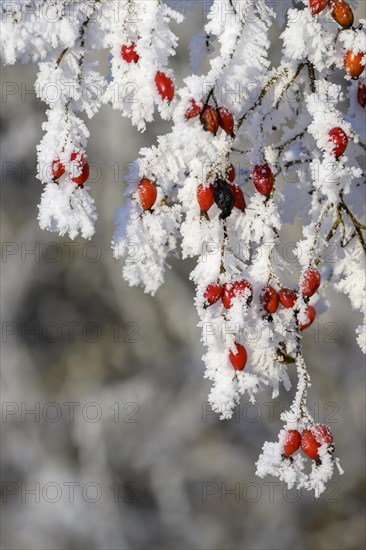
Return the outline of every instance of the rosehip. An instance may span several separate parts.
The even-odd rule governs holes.
[[[230,188],[234,197],[235,201],[234,207],[244,212],[246,207],[246,204],[243,192],[241,188],[237,185],[230,185]]]
[[[352,27],[354,21],[354,17],[353,12],[351,8],[347,2],[343,0],[331,0],[329,6],[330,11],[331,15],[336,22],[341,26],[346,29]]]
[[[328,3],[328,0],[309,0],[309,7],[311,11],[312,15],[314,15],[318,14],[322,11],[324,10]]]
[[[247,352],[245,348],[245,347],[238,343],[235,343],[236,349],[236,353],[235,353],[231,350],[230,349],[229,358],[231,363],[234,369],[240,371],[244,369],[247,361]]]
[[[212,283],[208,285],[204,294],[204,297],[206,301],[206,304],[211,305],[215,304],[218,301],[222,298],[223,292],[223,287],[218,284],[214,283]]]
[[[206,105],[202,111],[200,116],[200,120],[204,130],[216,135],[219,127],[219,123],[217,111],[213,107]]]
[[[175,89],[174,84],[171,78],[162,72],[157,72],[155,78],[155,83],[158,91],[163,100],[167,100],[169,102],[173,101]]]
[[[263,165],[258,165],[254,166],[253,172],[252,177],[253,175],[253,182],[256,189],[260,194],[265,195],[269,195],[273,189],[274,179],[272,171],[268,163]]]
[[[226,177],[229,182],[232,183],[235,181],[236,173],[235,168],[233,164],[230,164],[227,168],[226,173]]]
[[[156,186],[153,181],[147,178],[142,178],[139,183],[138,189],[137,193],[140,204],[144,211],[150,210],[156,202],[157,194],[157,190]]]
[[[52,172],[53,178],[57,180],[60,179],[65,172],[65,168],[63,164],[60,160],[61,159],[57,159],[53,161],[52,166]]]
[[[223,304],[226,309],[230,309],[232,306],[232,298],[239,296],[243,296],[246,291],[249,290],[250,294],[247,299],[249,303],[252,299],[252,293],[253,291],[252,286],[247,280],[243,279],[244,280],[236,281],[232,284],[225,284],[224,287],[222,299]]]
[[[364,109],[366,105],[366,86],[365,82],[362,82],[360,81],[358,86],[357,97],[359,103]]]
[[[333,442],[333,436],[330,429],[327,425],[323,424],[317,424],[312,428],[311,432],[313,436],[317,443],[321,445],[325,442],[328,446],[329,445]]]
[[[284,288],[279,291],[279,300],[283,307],[288,308],[293,308],[294,305],[297,300],[298,297],[296,292],[286,288]]]
[[[300,323],[299,326],[300,330],[303,330],[307,328],[312,324],[315,319],[316,315],[316,311],[314,307],[310,305],[309,305],[306,312],[307,318],[308,320],[304,323]]]
[[[79,174],[70,180],[82,187],[89,177],[90,172],[90,168],[85,154],[80,152],[73,152],[70,157],[71,162],[77,161],[79,169]]]
[[[224,107],[221,107],[217,109],[217,110],[219,126],[230,136],[234,135],[233,134],[234,128],[234,119],[232,114],[229,110]]]
[[[289,456],[296,452],[300,446],[301,442],[301,437],[300,433],[296,430],[288,430],[285,435],[284,440],[284,455]]]
[[[355,54],[350,49],[346,54],[344,64],[348,75],[355,79],[359,77],[363,71],[365,66],[362,62],[364,58],[364,53],[362,52]]]
[[[260,300],[266,312],[272,314],[276,312],[278,308],[279,302],[279,298],[278,294],[272,286],[267,286],[263,291],[263,292],[260,297]]]
[[[137,63],[139,60],[139,55],[136,51],[136,44],[132,42],[130,45],[123,45],[121,49],[121,55],[123,60],[130,64],[131,63]]]
[[[201,184],[200,184],[197,189],[197,200],[200,207],[201,211],[206,212],[213,206],[214,202],[214,188],[212,184],[207,187],[205,187]]]
[[[184,115],[186,120],[196,117],[200,115],[202,111],[202,106],[196,103],[195,99],[190,99],[191,106],[186,110],[185,115]]]
[[[347,147],[348,143],[348,137],[346,133],[342,129],[337,127],[332,129],[329,133],[330,140],[334,145],[333,149],[333,153],[337,159],[341,157],[345,151]]]
[[[309,297],[313,296],[318,289],[320,285],[321,279],[320,273],[314,268],[307,268],[300,278],[300,288],[301,292],[304,296]]]
[[[301,448],[304,453],[309,457],[315,460],[315,459],[319,458],[318,454],[318,450],[320,446],[315,439],[312,434],[310,430],[304,430],[301,437]]]
[[[230,184],[225,180],[219,178],[215,180],[214,187],[214,196],[215,202],[219,209],[221,210],[220,219],[225,219],[230,216],[235,204],[235,197]]]

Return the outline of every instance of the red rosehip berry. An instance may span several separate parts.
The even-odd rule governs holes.
[[[285,435],[284,440],[284,455],[289,456],[296,452],[300,446],[301,442],[301,437],[300,433],[296,430],[288,430]]]
[[[338,160],[344,153],[347,147],[348,143],[348,137],[346,133],[342,129],[337,127],[332,129],[329,133],[330,140],[333,144],[333,153]]]
[[[233,134],[234,128],[234,119],[232,114],[230,110],[229,110],[224,107],[221,107],[217,109],[217,110],[219,126],[230,136],[234,135]]]
[[[260,194],[265,195],[270,195],[273,188],[274,183],[274,179],[272,171],[269,165],[267,163],[263,165],[258,165],[254,166],[252,177],[253,177],[253,182],[256,189]]]
[[[78,167],[78,174],[70,179],[79,186],[83,186],[89,177],[90,173],[90,168],[85,154],[79,151],[80,152],[73,152],[70,157],[70,162],[74,162],[77,161]],[[71,166],[71,176],[76,171]]]
[[[235,202],[234,206],[238,209],[244,212],[246,207],[246,204],[243,192],[241,188],[237,185],[231,183],[230,188],[235,200]]]
[[[219,301],[222,297],[223,293],[223,287],[216,283],[212,283],[207,286],[204,296],[207,305],[212,305]]]
[[[173,101],[175,90],[173,80],[163,72],[157,72],[155,78],[155,83],[158,91],[163,100],[167,100],[169,102]]]
[[[156,201],[157,197],[157,189],[155,183],[151,180],[145,177],[140,180],[137,192],[139,202],[144,211],[150,210],[154,205]]]
[[[309,7],[311,11],[312,15],[314,15],[318,14],[322,11],[324,10],[328,3],[328,0],[309,0]]]
[[[361,82],[360,80],[358,87],[357,96],[358,102],[364,109],[366,106],[366,86],[365,82]]]
[[[226,179],[231,183],[233,183],[235,181],[236,173],[235,168],[233,164],[231,164],[227,167],[226,172]]]
[[[352,27],[354,21],[354,17],[353,12],[351,8],[347,2],[343,0],[330,0],[329,7],[331,15],[336,22],[341,26],[346,29]]]
[[[121,48],[121,56],[123,60],[130,64],[131,63],[136,63],[139,61],[139,57],[140,57],[136,50],[136,44],[132,42],[131,44],[127,45],[123,45]]]
[[[267,286],[263,291],[260,297],[261,304],[266,312],[272,314],[276,312],[278,308],[279,302],[279,295],[272,286]]]
[[[319,272],[314,268],[308,268],[303,273],[300,279],[300,290],[303,296],[309,297],[313,296],[318,289],[320,285],[321,281],[321,277]]]
[[[197,104],[195,100],[190,98],[190,102],[191,106],[186,110],[185,115],[184,114],[186,120],[197,117],[201,114],[203,108],[202,105]]]
[[[200,120],[204,130],[216,135],[219,127],[219,121],[217,111],[212,106],[206,105],[203,109],[200,116]]]
[[[313,436],[317,443],[321,445],[325,443],[329,446],[333,441],[333,437],[332,433],[330,429],[327,425],[323,424],[317,424],[312,428],[311,432]]]
[[[208,212],[211,207],[213,206],[214,202],[214,188],[212,184],[211,184],[207,187],[203,186],[203,184],[200,184],[197,189],[197,200],[200,207],[201,211],[206,212]]]
[[[234,354],[234,351],[230,350],[229,357],[231,363],[234,369],[240,371],[244,369],[246,365],[247,361],[247,352],[245,348],[245,347],[238,343],[235,343],[236,349]]]
[[[253,289],[251,284],[247,280],[243,279],[244,280],[236,281],[232,284],[225,284],[222,299],[223,304],[226,309],[230,309],[232,306],[232,298],[239,296],[243,296],[245,292],[250,291],[250,295],[248,297],[248,302],[250,303],[252,296]]]
[[[296,292],[286,288],[284,288],[279,291],[279,300],[282,306],[288,309],[293,307],[295,303],[297,300],[298,296]]]
[[[318,451],[318,450],[320,446],[313,436],[310,430],[304,430],[301,437],[301,448],[304,453],[309,457],[315,460],[315,459],[319,458]]]
[[[307,320],[305,323],[300,323],[299,326],[300,330],[304,330],[310,326],[314,321],[316,317],[316,311],[314,307],[310,305],[309,305],[306,312]]]
[[[354,54],[352,50],[348,50],[346,54],[344,63],[346,71],[351,78],[356,79],[361,75],[363,71],[365,66],[362,62],[364,59],[364,53],[362,52]]]
[[[61,161],[59,160],[61,159],[55,159],[52,164],[52,173],[53,177],[55,180],[59,180],[65,172],[65,167]]]

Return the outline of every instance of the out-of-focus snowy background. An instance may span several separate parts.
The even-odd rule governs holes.
[[[188,278],[193,263],[173,261],[164,285],[154,299],[122,282],[120,265],[114,262],[109,249],[113,231],[115,207],[123,202],[123,177],[142,146],[149,144],[169,127],[158,118],[143,136],[107,106],[90,123],[89,160],[96,165],[92,190],[99,213],[97,232],[91,243],[67,240],[40,230],[35,217],[42,187],[35,177],[36,147],[42,135],[45,105],[34,99],[35,67],[18,65],[1,69],[3,85],[1,109],[2,363],[2,549],[227,549],[327,549],[355,550],[365,547],[365,460],[365,381],[362,356],[353,337],[358,322],[345,297],[330,295],[331,307],[306,334],[305,343],[313,384],[310,396],[315,417],[330,424],[345,473],[341,478],[338,474],[318,502],[313,495],[287,490],[275,480],[255,478],[255,463],[264,440],[275,439],[280,428],[279,413],[293,398],[283,390],[272,406],[269,394],[263,393],[256,407],[243,401],[232,421],[221,422],[206,405],[209,383],[203,380],[202,346],[193,301],[193,288]],[[178,29],[181,45],[174,67],[178,81],[188,74],[189,37],[203,27],[200,11],[196,9]],[[294,240],[290,229],[283,242]]]

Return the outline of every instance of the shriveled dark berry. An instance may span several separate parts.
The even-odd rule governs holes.
[[[218,178],[214,183],[214,196],[215,202],[218,207],[221,211],[220,218],[224,220],[229,217],[235,205],[235,197],[230,185],[228,182],[222,179]]]

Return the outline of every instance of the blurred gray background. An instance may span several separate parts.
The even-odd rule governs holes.
[[[234,419],[224,422],[211,413],[206,402],[210,384],[202,378],[204,368],[201,358],[203,351],[193,302],[194,288],[187,278],[194,262],[171,261],[165,284],[154,299],[122,282],[121,266],[114,262],[109,248],[114,226],[114,208],[121,203],[127,164],[136,158],[140,147],[154,143],[155,137],[170,127],[158,118],[143,136],[107,106],[88,124],[91,134],[88,150],[89,159],[101,167],[101,174],[91,186],[99,214],[97,233],[90,244],[78,239],[73,246],[70,241],[40,230],[35,217],[42,187],[35,177],[36,147],[42,136],[41,124],[45,119],[45,105],[36,100],[33,91],[36,67],[17,65],[0,69],[3,83],[14,83],[15,94],[1,99],[2,357],[2,549],[228,549],[320,549],[356,550],[365,547],[365,460],[365,381],[362,355],[355,342],[354,331],[359,321],[344,296],[330,295],[331,305],[314,330],[308,330],[304,341],[313,384],[310,394],[315,419],[330,424],[345,474],[335,475],[327,491],[316,501],[312,494],[286,490],[277,480],[255,478],[255,463],[264,440],[275,439],[281,426],[278,413],[292,401],[293,392],[282,392],[272,407],[269,393],[262,393],[256,407],[243,400]],[[179,56],[172,62],[178,82],[188,74],[189,37],[203,28],[198,9],[176,30],[180,38]],[[278,60],[279,50],[273,47],[273,58]],[[119,164],[118,175],[112,165]]]

